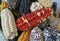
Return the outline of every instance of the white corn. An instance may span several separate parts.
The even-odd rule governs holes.
[[[3,31],[6,38],[7,39],[12,39],[16,36],[18,35],[16,26],[13,14],[12,13],[8,8],[6,8],[2,10],[1,13],[1,22]]]
[[[32,13],[33,12],[42,8],[44,7],[38,2],[32,2],[30,9]]]

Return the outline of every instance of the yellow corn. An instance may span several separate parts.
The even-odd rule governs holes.
[[[30,31],[24,31],[19,37],[17,41],[29,41],[30,33]]]

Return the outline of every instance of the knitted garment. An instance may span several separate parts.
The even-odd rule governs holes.
[[[58,24],[58,20],[52,15],[48,20],[49,20],[48,23],[49,24],[51,28],[55,28]]]
[[[6,8],[2,10],[1,13],[1,23],[3,32],[6,39],[12,39],[16,36],[18,35],[15,23],[15,20],[13,15],[11,11],[7,8]]]
[[[32,13],[33,12],[37,10],[39,10],[44,7],[38,2],[32,2],[30,9]]]
[[[44,40],[47,41],[56,41],[56,34],[53,29],[52,29],[48,27],[43,29],[45,30],[43,31],[44,33]]]
[[[2,31],[0,29],[0,41],[7,41],[4,36]]]
[[[2,0],[2,2],[7,2],[8,3],[8,7],[11,9],[15,9],[19,6],[20,0]]]
[[[43,41],[43,33],[40,28],[36,27],[32,29],[31,32],[30,39],[28,40],[33,41]]]
[[[53,9],[47,8],[43,8],[41,9],[36,11],[22,16],[17,19],[16,21],[16,25],[18,29],[18,30],[22,31],[31,29],[32,28],[45,21],[46,21],[46,19],[50,17],[52,13],[51,14],[52,10]]]
[[[45,7],[52,7],[53,4],[51,0],[38,0],[39,3]]]
[[[19,10],[19,14],[22,15],[30,12],[30,8],[31,0],[21,0]]]

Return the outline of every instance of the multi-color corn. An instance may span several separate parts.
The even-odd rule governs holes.
[[[50,8],[43,8],[41,9],[36,11],[22,16],[17,19],[16,21],[16,25],[18,29],[18,30],[22,31],[31,29],[32,28],[45,21],[46,21],[46,19],[50,17],[52,14],[52,9]]]

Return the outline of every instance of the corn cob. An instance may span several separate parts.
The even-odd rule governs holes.
[[[38,0],[39,3],[45,7],[52,7],[53,4],[51,0]]]
[[[9,7],[8,6],[8,4],[6,2],[2,2],[1,7],[1,9]]]
[[[32,13],[33,12],[42,8],[44,7],[38,2],[32,2],[30,9]]]
[[[56,41],[60,41],[60,31],[56,31]]]
[[[48,23],[51,28],[55,29],[56,28],[58,24],[58,20],[52,15],[48,20]]]
[[[58,26],[57,24],[56,30],[60,32],[60,19],[58,19]]]
[[[54,17],[56,14],[57,7],[57,3],[55,2],[54,1],[52,6],[53,12]]]
[[[19,10],[20,15],[22,15],[30,12],[30,8],[31,0],[21,0]]]
[[[30,33],[30,31],[24,31],[19,37],[17,41],[29,41]]]
[[[3,31],[6,39],[12,39],[16,36],[18,35],[15,23],[14,17],[12,13],[7,7],[7,6],[4,5],[7,3],[3,3],[3,7],[1,13],[1,22]]]
[[[40,28],[36,27],[31,30],[30,39],[28,40],[33,41],[43,41],[43,33]]]
[[[1,12],[1,4],[0,6],[0,14]]]
[[[52,28],[48,27],[46,27],[46,29],[45,27],[43,31],[44,37],[44,41],[56,41],[56,33]]]
[[[52,2],[56,2],[57,4],[57,8],[56,12],[60,13],[60,0],[59,1],[53,0],[52,1]]]
[[[56,17],[58,21],[58,24],[55,29],[56,30],[59,32],[60,32],[60,22],[59,13],[56,13]]]
[[[36,11],[22,16],[23,17],[19,17],[16,21],[16,25],[19,31],[20,30],[21,31],[28,30],[34,27],[43,22],[49,17],[52,15],[51,11],[52,13],[52,9],[48,8],[43,8],[41,9]]]

